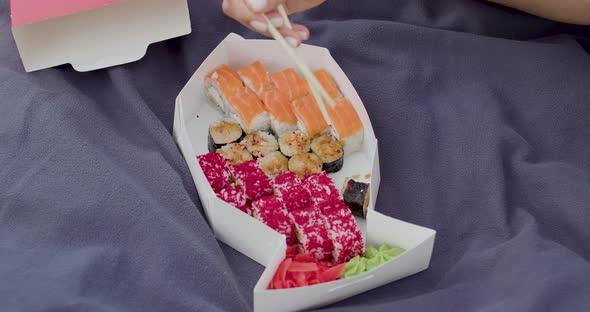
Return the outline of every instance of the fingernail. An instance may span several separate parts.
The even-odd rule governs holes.
[[[266,32],[267,30],[267,26],[266,24],[259,21],[254,20],[250,22],[251,27],[252,27],[256,30],[260,32]]]
[[[274,17],[276,18],[271,18],[270,20],[273,25],[274,26],[278,28],[282,26],[284,21],[283,20],[281,17]]]
[[[287,37],[286,40],[292,47],[297,47],[297,41],[296,39],[291,37]]]
[[[267,2],[267,0],[247,0],[248,3],[251,8],[254,12],[259,12],[266,8]]]
[[[309,35],[308,33],[303,31],[299,31],[298,33],[302,39],[303,40],[307,40],[309,39]]]

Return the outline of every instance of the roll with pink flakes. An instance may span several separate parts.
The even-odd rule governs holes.
[[[209,183],[215,192],[219,192],[230,184],[230,172],[229,167],[225,159],[220,154],[216,153],[208,153],[208,154],[197,156],[197,159],[204,174]]]
[[[313,207],[306,207],[308,208],[290,211],[290,216],[295,228],[295,232],[302,249],[304,253],[307,253],[312,255],[321,261],[330,261],[332,257],[333,245],[328,233],[324,219],[318,210]]]
[[[243,191],[248,199],[253,201],[259,198],[273,194],[272,193],[272,186],[270,180],[258,164],[256,160],[251,160],[232,167],[230,169],[232,176]]]
[[[252,215],[257,219],[279,233],[285,235],[287,244],[290,245],[296,244],[296,238],[292,221],[289,217],[288,212],[282,200],[276,195],[265,196],[252,202]]]

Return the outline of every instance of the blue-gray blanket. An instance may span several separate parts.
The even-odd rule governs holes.
[[[380,0],[347,1],[331,0],[318,8],[293,18],[311,26],[311,44],[327,47],[350,78],[365,103],[380,142],[382,182],[376,209],[393,217],[438,230],[430,269],[325,308],[335,311],[590,311],[590,55],[587,51],[589,28],[558,24],[482,1]],[[252,309],[252,289],[264,268],[216,240],[206,222],[189,171],[171,136],[175,97],[210,51],[231,31],[249,38],[261,38],[222,15],[220,0],[190,1],[193,34],[150,46],[145,58],[135,63],[81,74],[66,66],[25,74],[10,31],[8,3],[0,5],[0,311],[247,311]]]

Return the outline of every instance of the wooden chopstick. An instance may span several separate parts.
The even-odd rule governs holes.
[[[296,63],[301,71],[309,82],[311,88],[315,88],[330,105],[334,107],[335,103],[319,82],[315,77],[312,72],[300,56],[295,53],[298,59],[298,62],[296,59]],[[289,19],[284,5],[278,5],[278,11],[282,18],[283,18],[284,22],[289,29],[293,29],[292,24]],[[277,29],[273,25],[269,26],[269,31],[271,28],[275,30]],[[289,46],[287,48],[296,52],[297,51],[293,48]],[[282,38],[282,35],[277,31],[278,36]],[[275,39],[277,39],[275,35],[271,33]],[[269,24],[269,19],[265,17]]]
[[[278,11],[281,16],[283,19],[285,24],[289,29],[293,29],[292,25],[288,17],[287,11],[286,10],[283,4],[280,4],[278,7]]]
[[[269,29],[269,33],[273,36],[273,38],[279,42],[287,52],[308,82],[310,90],[316,101],[324,118],[330,127],[332,124],[331,119],[327,113],[323,99],[332,107],[336,104],[334,101],[321,85],[304,61],[298,54],[296,50],[287,43],[285,39],[270,21],[266,15],[264,15]],[[282,11],[286,14],[282,17],[288,19],[284,7]],[[288,25],[290,25],[289,21]]]

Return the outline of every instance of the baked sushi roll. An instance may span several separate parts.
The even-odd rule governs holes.
[[[232,165],[238,165],[248,161],[252,160],[253,158],[251,154],[246,147],[241,144],[237,143],[231,143],[224,146],[216,151],[218,154],[222,155],[227,162]]]
[[[364,128],[361,120],[358,114],[352,105],[347,99],[344,98],[336,102],[334,106],[329,105],[325,105],[329,117],[332,123],[332,131],[341,143],[342,143],[345,156],[360,149],[364,139]]]
[[[298,130],[297,119],[289,101],[288,96],[276,89],[266,91],[262,94],[261,98],[270,116],[271,128],[274,134],[278,137],[284,133],[290,131]]]
[[[272,135],[267,132],[261,131],[249,134],[245,136],[241,143],[241,144],[245,146],[248,151],[256,158],[264,156],[279,149],[279,145],[276,138]]]
[[[278,176],[288,171],[288,160],[280,151],[275,151],[267,154],[263,157],[257,159],[259,165],[269,178],[273,178]]]
[[[250,89],[246,87],[242,87],[235,92],[228,100],[229,104],[228,113],[231,117],[239,122],[242,128],[247,134],[270,129],[270,117],[259,97]]]
[[[218,198],[231,205],[237,208],[250,216],[252,213],[251,209],[248,204],[248,200],[245,194],[242,189],[238,186],[234,185],[230,185],[220,191],[216,194]]]
[[[238,90],[244,86],[239,74],[227,65],[222,65],[209,73],[205,78],[205,91],[208,97],[217,107],[221,109],[224,113],[228,111],[229,103],[228,99],[235,94]]]
[[[362,256],[364,249],[364,243],[361,231],[356,221],[347,206],[342,202],[340,201],[335,203],[335,207],[332,208],[323,212],[323,216],[327,229],[328,235],[334,246],[332,253],[332,260],[334,264],[346,263],[355,256]]]
[[[355,180],[350,178],[346,178],[342,191],[342,196],[344,201],[351,211],[359,216],[366,217],[368,207],[370,199],[370,184],[361,182]]]
[[[274,87],[273,83],[268,72],[264,66],[260,61],[257,61],[239,71],[239,75],[245,85],[253,91],[260,97],[264,91],[271,89]]]
[[[230,171],[233,178],[244,192],[248,200],[255,200],[262,197],[267,196],[272,194],[272,188],[271,181],[257,163],[256,160],[251,160],[235,166],[230,167]]]
[[[294,226],[296,236],[304,253],[312,255],[317,259],[321,261],[331,261],[333,249],[334,248],[333,244],[329,237],[328,231],[324,219],[318,210],[312,207],[306,207],[308,208],[290,211],[290,216]]]
[[[309,190],[311,198],[311,206],[321,211],[329,209],[334,205],[332,204],[342,200],[342,198],[339,191],[334,184],[333,180],[325,172],[321,172],[320,174],[313,175],[305,179],[304,183],[306,188]]]
[[[318,156],[312,153],[306,153],[304,154],[299,154],[294,156],[290,159],[288,164],[289,170],[297,174],[300,178],[304,178],[322,172],[322,162]]]
[[[237,143],[243,136],[243,131],[239,123],[233,120],[224,118],[217,121],[211,124],[209,128],[208,143],[209,152],[214,152],[226,145],[232,143]]]
[[[308,153],[310,151],[311,141],[307,135],[301,131],[297,130],[283,133],[278,139],[280,150],[285,156],[290,157],[300,154]]]
[[[304,208],[310,206],[311,201],[310,194],[303,182],[294,172],[286,172],[272,179],[273,192],[282,199],[285,205],[288,210],[294,210]]]
[[[211,186],[215,193],[230,185],[230,172],[228,164],[226,160],[220,154],[214,153],[208,153],[208,154],[197,156],[197,159],[202,170],[207,180]]]
[[[311,150],[319,157],[323,164],[322,170],[331,173],[340,171],[342,169],[344,162],[344,158],[342,145],[337,139],[330,135],[322,135],[317,137],[312,141],[311,146]]]
[[[292,222],[282,200],[276,195],[265,196],[252,202],[252,215],[257,219],[279,233],[286,236],[287,245],[293,245],[297,242]]]

